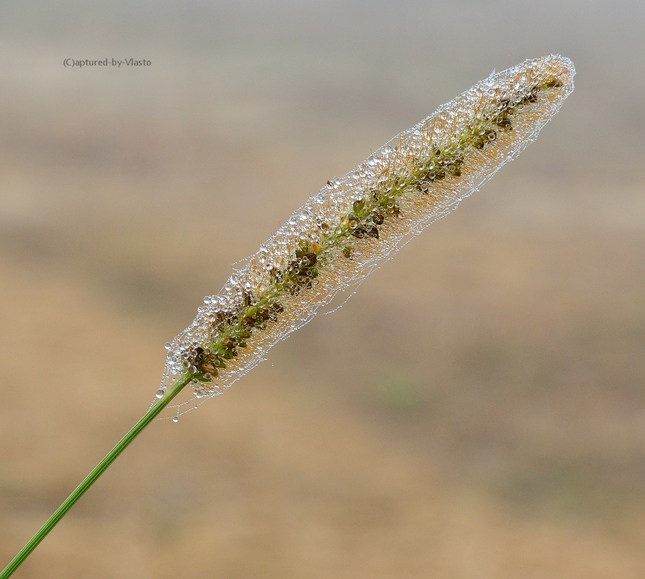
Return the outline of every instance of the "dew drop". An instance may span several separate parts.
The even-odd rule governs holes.
[[[173,422],[176,423],[179,421],[179,417],[178,416],[174,416],[172,419]]]
[[[161,388],[157,390],[156,394],[156,398],[160,399],[161,398],[162,398],[165,393],[165,390],[162,388]]]

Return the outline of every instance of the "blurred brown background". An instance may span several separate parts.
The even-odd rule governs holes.
[[[331,177],[343,175],[376,148],[491,72],[552,51],[570,57],[577,67],[576,90],[537,142],[449,218],[436,223],[372,276],[339,312],[319,318],[270,352],[270,359],[222,396],[179,420],[154,422],[58,526],[14,576],[24,578],[422,578],[635,578],[645,576],[645,172],[643,167],[645,10],[641,2],[568,1],[342,2],[155,0],[44,3],[4,0],[0,5],[0,568],[6,563],[104,454],[148,408],[164,367],[164,343],[190,323],[204,295],[216,293],[231,272],[231,263],[248,255]],[[63,68],[63,59],[150,59],[146,68]]]

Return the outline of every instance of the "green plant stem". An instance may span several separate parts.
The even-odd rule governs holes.
[[[188,373],[176,381],[165,393],[115,446],[78,486],[7,566],[0,574],[0,579],[8,579],[14,572],[71,508],[96,481],[114,461],[129,445],[158,415],[169,403],[192,379],[192,374]]]

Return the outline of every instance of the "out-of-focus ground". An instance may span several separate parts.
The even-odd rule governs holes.
[[[645,576],[645,174],[641,160],[645,116],[641,3],[620,2],[350,3],[119,2],[102,5],[67,1],[49,4],[2,2],[0,19],[0,568],[9,560],[90,469],[149,406],[162,373],[165,342],[189,324],[204,295],[216,292],[231,271],[230,264],[248,255],[331,177],[342,175],[387,140],[490,73],[551,51],[571,57],[577,65],[576,90],[537,142],[448,218],[433,225],[366,281],[341,311],[317,319],[270,352],[270,358],[229,391],[178,421],[157,421],[127,450],[14,575],[26,578],[423,578],[636,578]],[[65,69],[66,58],[150,58],[149,68]]]

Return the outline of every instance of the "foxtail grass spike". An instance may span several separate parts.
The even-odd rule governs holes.
[[[532,60],[488,77],[440,108],[435,113],[407,131],[402,132],[342,178],[330,180],[271,237],[228,280],[218,295],[206,297],[193,323],[168,345],[167,363],[158,396],[179,377],[189,374],[196,399],[216,396],[260,362],[272,346],[309,321],[340,292],[355,285],[432,222],[448,214],[463,199],[473,193],[503,165],[517,156],[539,133],[573,89],[574,65],[569,59],[552,55]]]

